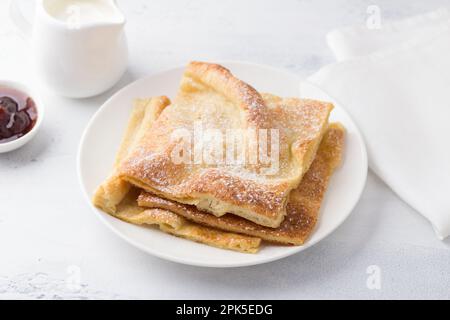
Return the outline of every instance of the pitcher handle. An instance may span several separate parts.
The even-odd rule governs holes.
[[[25,18],[19,5],[19,0],[10,0],[10,4],[9,9],[10,18],[13,23],[23,37],[28,40],[31,38],[32,32],[32,23],[31,23]]]

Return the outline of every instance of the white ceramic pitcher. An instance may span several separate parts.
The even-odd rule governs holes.
[[[18,6],[18,0],[12,0],[10,10],[12,20],[25,36],[31,40],[36,68],[39,75],[56,94],[74,98],[82,98],[97,95],[111,88],[121,77],[126,69],[128,52],[124,30],[125,18],[117,7],[115,0],[36,0],[34,23],[30,23],[24,18]]]

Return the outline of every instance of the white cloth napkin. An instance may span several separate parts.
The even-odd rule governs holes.
[[[403,199],[431,222],[439,238],[443,239],[450,235],[450,15],[449,10],[443,9],[431,13],[384,25],[381,29],[371,30],[364,27],[349,28],[333,31],[326,37],[339,62],[325,67],[307,80],[326,92],[348,110],[360,128],[366,140],[369,156],[370,167],[378,175]]]

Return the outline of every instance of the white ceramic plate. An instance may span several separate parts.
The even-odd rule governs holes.
[[[312,236],[305,245],[295,247],[264,245],[258,254],[245,254],[215,248],[175,237],[164,233],[153,227],[141,227],[123,222],[99,210],[92,205],[90,200],[96,187],[105,179],[111,170],[116,151],[120,143],[134,99],[163,95],[173,98],[177,90],[184,68],[180,67],[143,78],[131,84],[114,95],[99,109],[88,125],[81,140],[78,157],[78,167],[80,183],[87,200],[93,211],[112,231],[137,248],[164,259],[191,265],[213,267],[233,267],[254,265],[273,261],[302,251],[326,237],[341,224],[351,212],[359,199],[365,183],[368,169],[365,145],[356,126],[342,107],[336,104],[331,117],[331,121],[340,121],[347,129],[345,153],[343,164],[333,176],[323,204],[318,225]],[[282,96],[300,96],[300,79],[291,73],[265,66],[239,62],[223,62],[237,77],[249,83],[261,92],[269,92]],[[308,97],[332,101],[323,92],[311,86],[302,87],[302,92],[308,92]]]

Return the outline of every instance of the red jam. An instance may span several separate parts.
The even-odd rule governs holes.
[[[37,117],[37,112],[35,103],[31,97],[24,93],[11,88],[0,86],[0,143],[6,143],[17,139],[25,135],[33,128],[36,123]]]

